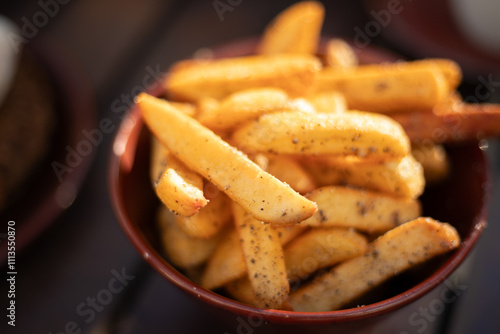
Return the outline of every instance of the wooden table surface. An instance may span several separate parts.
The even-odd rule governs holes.
[[[236,332],[236,328],[223,328],[198,310],[189,308],[186,298],[146,265],[121,229],[111,206],[107,185],[107,166],[113,135],[108,134],[99,146],[91,168],[75,202],[33,243],[17,255],[16,303],[17,307],[16,328],[8,327],[3,314],[0,323],[0,333],[163,333]],[[81,82],[89,82],[96,97],[97,119],[109,118],[118,126],[120,118],[111,108],[116,100],[126,105],[126,96],[134,95],[150,71],[166,71],[174,61],[191,56],[198,48],[210,46],[243,36],[253,36],[261,33],[265,24],[292,1],[233,1],[232,9],[219,16],[213,1],[117,0],[76,0],[70,1],[42,0],[0,5],[0,12],[22,26],[44,11],[49,19],[28,42],[55,42],[70,53],[85,75]],[[467,288],[454,305],[447,320],[446,333],[500,333],[500,241],[500,208],[500,146],[498,140],[491,140],[487,153],[490,157],[494,191],[490,211],[490,224],[477,246],[473,259],[468,265],[471,275],[466,284]],[[351,38],[355,37],[357,27],[363,28],[371,20],[370,11],[359,2],[328,1],[326,5],[327,15],[324,33]],[[104,289],[117,272],[126,273],[132,281],[106,305],[92,309],[85,305]],[[387,39],[381,34],[373,37],[370,42],[402,53],[411,58],[411,51]],[[463,85],[464,92],[471,92],[479,84],[473,80]],[[5,298],[6,285],[4,278],[0,284],[0,299]]]

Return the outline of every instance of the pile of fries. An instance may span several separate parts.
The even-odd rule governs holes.
[[[419,198],[427,182],[438,182],[447,176],[449,167],[442,143],[457,140],[474,139],[478,129],[470,129],[465,121],[459,130],[446,122],[448,115],[473,118],[490,117],[477,110],[487,108],[464,104],[455,91],[461,80],[461,70],[452,60],[438,59],[361,66],[352,47],[341,39],[328,40],[323,56],[317,56],[325,9],[318,2],[300,2],[281,12],[266,29],[255,55],[221,59],[180,61],[171,68],[165,81],[165,96],[157,97],[142,93],[135,100],[152,134],[151,182],[162,204],[157,215],[162,242],[169,261],[205,288],[224,292],[239,301],[261,308],[314,312],[340,309],[384,281],[411,267],[457,248],[461,239],[452,225],[423,216]],[[499,129],[485,127],[483,134],[496,135]]]

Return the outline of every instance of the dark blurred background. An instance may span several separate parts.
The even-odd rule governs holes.
[[[184,296],[163,280],[159,274],[150,270],[122,231],[112,209],[108,193],[107,166],[113,135],[106,135],[93,158],[92,165],[74,203],[24,249],[17,252],[16,302],[17,306],[16,328],[7,327],[5,317],[0,323],[0,333],[164,333],[235,332],[235,328],[223,328],[199,310],[189,308]],[[157,0],[41,0],[1,2],[0,13],[17,23],[28,37],[22,44],[28,48],[32,44],[48,45],[64,52],[75,66],[74,77],[84,90],[90,90],[95,98],[95,120],[108,118],[118,125],[120,115],[114,108],[128,106],[131,97],[144,87],[143,81],[148,74],[166,71],[174,61],[191,56],[199,48],[214,46],[237,38],[259,35],[271,19],[294,1],[234,0],[183,1]],[[457,10],[461,1],[402,1],[390,1],[396,10],[387,17],[388,3],[384,1],[325,1],[326,17],[322,33],[356,40],[367,45],[386,48],[409,59],[428,57],[449,57],[459,62],[466,75],[460,90],[469,101],[486,102],[500,102],[500,53],[491,38],[478,44],[479,37],[469,37],[471,23]],[[450,308],[447,325],[440,330],[447,333],[500,333],[500,244],[497,240],[500,236],[500,169],[498,140],[490,140],[487,152],[491,162],[493,195],[490,210],[490,224],[464,270],[469,273],[466,290]],[[123,271],[135,278],[105,306],[92,308],[88,305],[116,274]],[[0,299],[5,299],[3,278]],[[225,4],[223,11],[216,5]],[[493,24],[485,17],[482,22]]]

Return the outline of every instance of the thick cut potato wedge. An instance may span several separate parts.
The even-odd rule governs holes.
[[[201,175],[211,182],[259,220],[275,224],[294,224],[312,216],[316,210],[316,205],[296,192],[290,187],[263,170],[239,151],[233,147],[195,120],[172,107],[168,102],[143,93],[138,96],[137,103],[148,126],[159,140],[169,149],[171,153],[193,170]]]
[[[246,121],[257,118],[263,114],[275,112],[292,111],[292,110],[310,112],[314,112],[313,106],[302,100],[301,104],[294,100],[290,100],[287,95],[283,90],[275,88],[255,88],[234,93],[225,98],[215,108],[211,105],[204,104],[205,107],[201,107],[197,118],[199,122],[211,129],[216,130],[229,130]]]
[[[450,224],[438,222],[430,218],[421,217],[391,230],[373,241],[365,254],[346,261],[335,267],[329,272],[320,276],[308,284],[291,293],[287,304],[293,311],[308,312],[319,312],[336,310],[353,300],[384,281],[411,267],[454,249],[460,245],[460,238],[456,230]]]
[[[203,273],[201,283],[206,288],[212,290],[224,286],[230,282],[245,276],[247,270],[238,234],[235,230],[228,233],[225,239],[220,242],[212,256],[208,261]],[[306,230],[306,226],[295,225],[286,227],[274,227],[278,236],[281,245],[284,246]]]
[[[407,63],[390,63],[382,65],[361,65],[356,67],[339,69],[334,67],[326,67],[319,73],[316,81],[318,91],[333,90],[340,92],[345,96],[349,109],[356,109],[374,112],[389,113],[401,111],[430,108],[447,98],[456,87],[450,87],[445,75],[438,65],[429,62],[425,66],[413,66]]]
[[[257,220],[250,214],[244,211],[238,204],[233,203],[233,211],[236,228],[239,236],[247,269],[247,275],[254,291],[260,307],[268,309],[280,309],[288,296],[289,290],[289,283],[287,278],[283,250],[276,230],[269,225]]]
[[[160,206],[157,217],[160,236],[165,253],[172,263],[177,266],[184,269],[196,267],[206,262],[212,255],[224,233],[219,234],[207,239],[194,238],[184,232],[175,222],[175,218],[180,216],[174,216],[165,206]]]
[[[220,242],[214,251],[212,256],[208,260],[201,279],[201,285],[207,289],[211,290],[219,288],[245,275],[246,269],[245,259],[241,247],[239,235],[235,229],[232,229]]]
[[[171,68],[164,84],[168,98],[177,101],[195,101],[207,97],[222,99],[235,92],[251,88],[268,87],[274,87],[282,89],[291,96],[301,96],[313,90],[317,74],[321,68],[321,62],[316,57],[309,55],[288,55],[251,56],[210,60],[188,60],[179,62]]]
[[[259,166],[282,181],[288,184],[296,191],[302,194],[309,192],[315,189],[316,187],[315,183],[312,177],[299,162],[291,157],[283,156],[278,156],[258,154],[254,159]]]
[[[345,40],[337,38],[332,39],[328,40],[325,50],[325,65],[329,67],[344,68],[350,68],[358,66],[358,59],[356,54],[353,49]]]
[[[284,252],[288,279],[292,282],[304,279],[318,270],[322,268],[328,267],[365,252],[367,245],[367,241],[365,237],[352,229],[348,229],[331,227],[332,228],[316,228],[308,231],[296,238],[285,247]]]
[[[257,298],[249,280],[248,277],[243,277],[225,285],[225,289],[230,296],[234,299],[240,302],[256,307],[260,307],[260,302]]]
[[[412,142],[417,143],[432,143],[436,144],[461,142],[468,141],[473,141],[484,138],[500,136],[500,105],[494,104],[480,104],[458,103],[448,110],[441,107],[435,112],[430,109],[427,112],[405,113],[392,114],[391,117],[402,125]]]
[[[183,216],[191,216],[197,213],[199,209],[207,205],[208,201],[204,196],[203,189],[203,178],[198,174],[192,171],[174,156],[170,154],[167,148],[156,139],[152,139],[152,148],[150,176],[155,192],[160,200],[172,211]]]
[[[347,111],[347,103],[343,95],[337,92],[333,91],[326,91],[320,93],[314,94],[308,97],[306,101],[310,102],[317,112],[330,113],[339,113]]]
[[[302,222],[301,225],[310,226],[326,226],[351,227],[361,231],[365,231],[371,233],[383,233],[408,221],[415,219],[421,215],[421,206],[418,200],[394,197],[374,192],[343,187],[335,186],[326,186],[317,189],[306,195],[311,200],[317,203],[318,207],[317,213],[310,218]]]
[[[437,144],[423,142],[419,144],[412,144],[412,154],[418,162],[422,165],[425,179],[427,184],[435,184],[445,179],[449,175],[450,169],[450,163],[444,146]]]
[[[385,162],[384,161],[378,162],[364,161],[354,157],[337,157],[309,158],[303,159],[302,164],[313,178],[318,186],[337,185],[350,185],[361,188],[380,192],[398,197],[417,198],[423,193],[425,186],[425,182],[424,171],[420,163],[410,154],[401,159]]]
[[[261,42],[258,48],[257,52],[261,54],[277,54],[286,53],[309,54],[315,54],[317,50],[322,26],[324,18],[324,7],[320,2],[314,1],[304,1],[295,4],[289,7],[278,15],[275,18],[266,28],[263,34]]]
[[[410,143],[401,126],[386,116],[367,112],[350,111],[345,113],[311,113],[291,112],[267,114],[235,131],[232,138],[234,144],[246,151],[289,154],[316,155],[326,154],[335,155],[351,155],[379,160],[385,160],[405,157],[411,150]]]
[[[196,238],[209,238],[219,233],[220,230],[225,227],[232,217],[231,203],[229,198],[223,192],[218,192],[217,196],[211,198],[209,203],[195,214],[191,216],[182,216],[180,215],[176,217],[176,221],[180,228],[187,234]]]

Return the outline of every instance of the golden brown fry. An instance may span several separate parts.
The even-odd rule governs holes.
[[[232,218],[232,212],[229,198],[223,192],[218,192],[217,196],[211,198],[209,203],[195,214],[191,216],[177,216],[176,221],[180,228],[187,234],[196,238],[209,238],[217,234]]]
[[[239,151],[224,141],[198,122],[173,108],[168,102],[143,93],[139,95],[137,102],[146,123],[159,140],[168,148],[173,155],[218,187],[222,191],[260,220],[275,224],[293,224],[301,221],[311,216],[316,210],[316,205],[299,194],[288,186],[260,168]]]
[[[255,160],[259,166],[280,180],[288,184],[296,191],[302,194],[309,192],[316,188],[314,181],[310,174],[293,158],[284,156],[271,156],[273,155],[265,156],[259,153]]]
[[[331,227],[329,228],[315,228],[308,231],[296,238],[285,247],[284,252],[288,279],[292,282],[304,279],[319,269],[328,267],[365,252],[367,245],[366,237],[358,233],[353,229]]]
[[[268,309],[280,309],[288,296],[289,290],[289,283],[287,279],[283,250],[276,230],[269,225],[257,220],[250,214],[244,211],[238,204],[234,203],[233,208],[236,230],[238,231],[247,269],[247,275],[257,299],[260,307]]]
[[[290,6],[278,15],[275,18],[266,28],[264,32],[257,52],[261,54],[275,54],[286,53],[309,54],[315,54],[317,49],[324,17],[324,7],[320,2],[314,1],[303,1]]]
[[[325,157],[304,159],[302,163],[313,177],[318,186],[337,185],[350,185],[361,188],[380,192],[398,197],[417,198],[423,193],[425,186],[424,172],[420,163],[410,154],[401,159],[385,162],[380,162],[364,161],[355,157]]]
[[[393,197],[374,192],[343,187],[333,186],[326,186],[317,189],[305,196],[318,204],[318,212],[310,218],[302,222],[301,225],[312,226],[327,226],[350,227],[371,233],[383,233],[393,228],[418,217],[421,213],[421,206],[418,200]]]
[[[358,65],[358,59],[356,54],[353,49],[345,40],[337,38],[333,38],[328,40],[325,50],[325,66],[341,68],[349,68],[354,67]]]
[[[389,278],[407,269],[458,247],[460,243],[460,238],[456,230],[450,224],[438,222],[430,218],[422,218],[422,217],[394,228],[378,238],[370,244],[368,250],[365,254],[346,261],[333,268],[330,272],[320,276],[310,283],[291,293],[288,302],[289,306],[295,311],[306,312],[315,312],[330,311],[338,309]]]
[[[202,276],[201,285],[208,289],[215,289],[224,286],[228,283],[244,276],[247,270],[239,238],[235,230],[232,230],[219,244],[214,252],[212,257],[208,260],[207,264]],[[282,226],[274,227],[278,236],[281,246],[285,245],[303,232],[308,227],[297,225],[283,227]]]
[[[245,259],[241,247],[239,237],[235,229],[232,229],[218,245],[214,251],[212,256],[208,260],[201,279],[201,285],[207,289],[217,289],[245,275],[247,269],[246,268]]]
[[[197,118],[199,122],[211,129],[216,130],[228,130],[239,124],[256,118],[263,114],[275,112],[292,111],[292,110],[309,112],[313,112],[314,108],[305,101],[298,103],[294,100],[290,100],[287,95],[283,90],[275,88],[254,88],[231,94],[220,102],[217,106],[212,102],[209,104],[205,102]]]
[[[240,302],[256,307],[260,307],[260,301],[258,300],[252,287],[249,279],[245,276],[229,283],[225,287],[228,294],[234,299]]]
[[[316,57],[309,55],[289,55],[251,56],[210,60],[188,60],[178,63],[171,68],[165,82],[165,86],[168,98],[173,100],[188,101],[196,101],[206,97],[221,99],[235,92],[251,88],[268,87],[274,87],[282,89],[291,96],[301,96],[312,90],[317,74],[321,68],[321,63]]]
[[[155,192],[160,200],[171,210],[182,216],[191,216],[198,212],[199,209],[207,205],[208,201],[204,196],[203,189],[203,178],[199,175],[191,170],[175,157],[169,153],[168,149],[155,138],[152,139],[152,151],[150,172],[150,176]]]
[[[350,111],[346,113],[315,113],[311,114],[299,112],[276,113],[263,115],[259,119],[241,127],[234,132],[232,139],[235,144],[244,150],[252,152],[260,152],[309,155],[327,154],[336,155],[351,155],[379,160],[395,159],[406,156],[411,150],[409,141],[402,128],[388,117],[380,114]]]
[[[332,113],[336,113],[345,112],[347,109],[347,104],[345,99],[343,95],[337,92],[333,91],[324,91],[326,92],[315,93],[306,99],[310,102],[317,112]]]
[[[412,144],[412,154],[418,162],[422,165],[426,182],[429,184],[437,183],[445,179],[449,174],[450,167],[448,157],[444,146],[430,143],[427,144],[423,143],[418,144]]]
[[[438,65],[430,62],[419,66],[412,66],[410,62],[402,63],[389,63],[381,65],[361,65],[353,68],[341,69],[330,67],[326,67],[318,73],[317,81],[317,91],[334,90],[340,92],[345,96],[349,109],[356,109],[375,112],[388,113],[392,112],[430,108],[444,100],[457,87],[451,87],[445,75]]]
[[[175,221],[176,216],[167,210],[165,206],[160,206],[157,217],[159,230],[163,248],[170,261],[175,265],[181,268],[190,268],[198,266],[202,264],[208,260],[212,254],[221,238],[223,233],[206,239],[194,238],[188,235],[178,227]]]
[[[496,104],[476,104],[463,103],[459,104],[454,104],[454,107],[446,110],[441,106],[438,112],[429,112],[401,113],[391,115],[392,118],[402,125],[412,142],[417,143],[432,143],[436,144],[475,141],[482,138],[500,136],[500,105]]]

